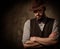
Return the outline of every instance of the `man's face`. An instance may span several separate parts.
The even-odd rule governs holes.
[[[33,11],[36,18],[39,19],[43,16],[45,11],[43,10],[45,9],[41,8]]]

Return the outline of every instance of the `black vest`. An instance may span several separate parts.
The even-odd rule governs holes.
[[[46,17],[45,16],[42,20],[43,23],[45,23],[45,25],[43,29],[43,30],[42,32],[38,25],[38,23],[36,19],[36,18],[30,20],[30,38],[32,36],[36,36],[44,38],[49,36],[51,34],[53,26],[54,20],[54,19]],[[37,48],[31,47],[28,49],[57,49],[53,46],[46,46],[44,47],[39,47]]]
[[[51,34],[53,26],[54,21],[55,20],[47,17],[44,17],[42,21],[42,22],[46,24],[45,25],[42,32],[38,25],[38,23],[35,18],[33,19],[31,19],[30,24],[30,36],[36,36],[40,37],[44,38],[42,37],[47,37]]]

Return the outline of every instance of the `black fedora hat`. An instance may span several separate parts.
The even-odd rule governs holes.
[[[46,4],[46,0],[32,0],[32,5],[30,10],[33,11],[39,9],[44,8],[44,11],[46,9],[45,4]]]

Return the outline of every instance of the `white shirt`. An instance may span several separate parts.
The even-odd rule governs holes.
[[[23,43],[27,41],[30,37],[30,20],[27,20],[24,25],[23,34],[22,41]],[[52,32],[54,32],[58,33],[58,30],[57,22],[58,21],[54,20],[53,29],[52,27]],[[41,30],[42,32],[45,24],[42,22],[39,24],[38,24]],[[57,33],[56,39],[58,36],[58,35]]]

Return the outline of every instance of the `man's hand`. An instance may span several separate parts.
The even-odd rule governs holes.
[[[36,47],[37,45],[41,45],[39,43],[29,40],[25,42],[24,45],[25,48],[30,47]]]
[[[30,40],[35,42],[40,43],[44,45],[52,45],[56,43],[57,41],[53,39],[55,39],[55,35],[57,34],[53,33],[55,34],[50,34],[50,36],[46,38],[35,37],[31,37]]]
[[[37,42],[37,38],[40,38],[38,37],[31,37],[30,40],[34,42]]]
[[[29,40],[24,43],[26,44],[33,44],[34,42],[35,41],[31,41]]]

